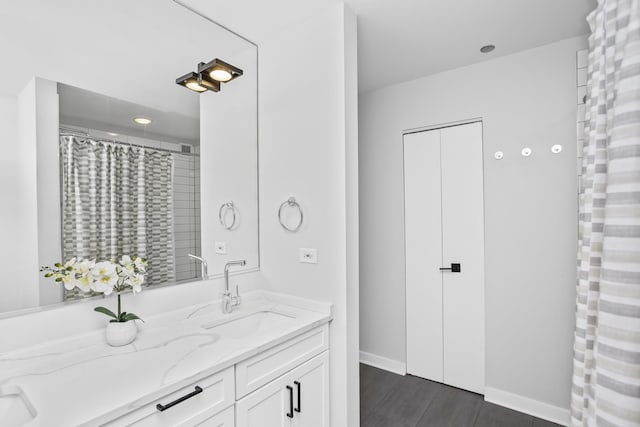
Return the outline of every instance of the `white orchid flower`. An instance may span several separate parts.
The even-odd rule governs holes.
[[[77,258],[73,257],[75,258],[73,258],[69,260],[64,264],[64,268],[67,269],[70,267],[75,268],[75,265],[77,261]]]
[[[147,262],[145,261],[140,257],[135,257],[134,264],[137,270],[140,271],[144,272],[146,269]]]
[[[84,276],[88,274],[93,269],[95,265],[95,261],[93,261],[84,259],[82,260],[78,260],[80,261],[75,264],[75,273],[79,275]]]
[[[93,266],[91,271],[92,275],[99,278],[101,276],[111,276],[115,275],[116,271],[116,265],[109,261],[105,261],[97,263]]]
[[[134,275],[126,280],[125,284],[131,287],[134,293],[141,292],[142,289],[141,286],[144,282],[144,275],[138,274],[139,275]]]
[[[92,288],[93,279],[91,275],[90,274],[86,274],[74,279],[73,280],[73,285],[78,288],[84,292],[89,292]]]
[[[101,275],[94,279],[91,283],[91,289],[96,292],[100,292],[106,295],[110,295],[113,291],[113,290],[116,285],[119,277],[115,274],[111,275]]]

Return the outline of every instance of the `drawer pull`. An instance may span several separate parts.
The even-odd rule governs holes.
[[[195,386],[195,390],[194,391],[175,400],[171,402],[166,405],[158,404],[156,406],[157,409],[162,412],[198,394],[204,391],[203,390],[200,386]]]
[[[291,386],[287,385],[286,387],[289,392],[289,411],[286,415],[287,417],[292,418],[294,417],[293,398],[293,389]]]
[[[297,407],[295,408],[295,412],[301,413],[301,383],[297,381],[294,381],[295,386],[296,384],[297,390]]]

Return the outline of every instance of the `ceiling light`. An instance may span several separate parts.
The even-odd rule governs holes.
[[[113,136],[118,136],[118,135],[117,133],[109,132],[108,131],[108,135]]]
[[[206,74],[216,81],[223,82],[225,83],[243,75],[243,71],[236,67],[217,58],[216,58],[208,63],[200,63],[198,66],[198,73],[202,74]]]
[[[207,90],[207,88],[203,86],[198,83],[198,79],[199,75],[193,72],[187,74],[176,79],[176,84],[181,85],[193,91],[198,92],[203,92]]]
[[[480,52],[484,53],[488,53],[492,52],[495,48],[495,45],[486,45],[480,48]]]
[[[147,125],[151,123],[152,121],[152,120],[147,118],[141,117],[137,117],[133,119],[134,122],[141,125]]]

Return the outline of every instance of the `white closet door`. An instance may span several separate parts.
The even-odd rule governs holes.
[[[438,269],[442,260],[441,221],[441,209],[440,130],[404,135],[405,196],[406,276],[407,372],[414,375],[443,383],[442,291],[442,275]]]
[[[484,392],[484,255],[483,181],[482,160],[482,123],[469,124],[405,135],[404,140],[405,184],[405,234],[407,334],[407,373],[480,393]],[[440,271],[440,267],[451,267],[452,262],[461,264],[461,272]]]
[[[484,389],[484,239],[482,145],[482,123],[470,124],[441,129],[443,267],[454,263],[461,263],[461,273],[443,272],[444,383],[483,394]]]

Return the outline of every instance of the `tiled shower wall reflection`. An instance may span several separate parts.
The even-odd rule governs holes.
[[[201,255],[201,242],[200,238],[201,230],[200,197],[200,164],[198,152],[199,147],[191,147],[192,154],[174,154],[174,170],[173,174],[174,192],[174,198],[173,202],[174,210],[175,266],[176,281],[192,280],[200,276],[200,265],[188,257],[188,253]]]

